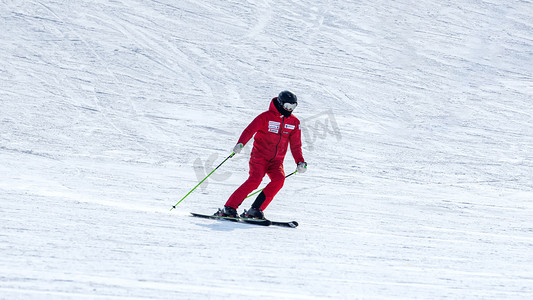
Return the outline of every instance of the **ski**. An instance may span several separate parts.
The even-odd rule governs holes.
[[[269,226],[273,223],[272,222],[268,220],[264,220],[248,218],[232,217],[227,217],[212,215],[206,215],[202,214],[194,213],[191,212],[191,215],[195,217],[205,218],[210,219],[223,220],[235,222],[239,222],[249,224],[264,226]]]
[[[277,226],[286,227],[295,228],[299,225],[298,222],[294,221],[287,222],[271,221],[271,225],[273,226]]]
[[[286,222],[272,221],[265,219],[242,218],[240,217],[226,217],[213,215],[209,215],[194,213],[191,212],[191,215],[195,217],[211,219],[231,221],[263,226],[271,226],[269,225],[276,226],[294,228],[296,228],[299,224],[295,221]]]

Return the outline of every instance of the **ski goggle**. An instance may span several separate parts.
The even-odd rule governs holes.
[[[285,110],[292,111],[297,107],[297,103],[289,103],[287,102],[283,104],[283,107]]]

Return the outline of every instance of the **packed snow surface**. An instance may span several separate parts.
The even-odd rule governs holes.
[[[533,286],[533,2],[524,0],[421,1],[317,1],[305,0],[211,1],[197,0],[39,1],[3,0],[0,5],[0,299],[150,299],[323,299],[532,299]],[[254,117],[268,108],[270,99],[286,88],[296,93],[300,101],[295,113],[302,122],[304,156],[309,165],[307,173],[291,176],[265,213],[271,220],[300,222],[299,228],[265,227],[189,217],[189,212],[214,213],[247,177],[251,143],[237,156],[229,160],[171,212],[170,208],[229,155],[243,129]],[[296,168],[290,153],[284,162],[287,174]],[[248,199],[238,210],[247,209],[253,200]]]

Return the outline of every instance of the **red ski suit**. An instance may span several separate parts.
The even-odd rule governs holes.
[[[291,152],[296,163],[300,162],[304,162],[301,146],[301,138],[300,121],[293,115],[285,117],[279,112],[274,103],[278,98],[274,98],[270,104],[269,110],[262,113],[253,120],[243,132],[238,141],[244,145],[255,135],[253,147],[249,164],[249,177],[230,197],[225,205],[237,209],[247,196],[249,194],[259,186],[266,173],[272,181],[264,188],[265,200],[259,209],[263,210],[269,205],[273,198],[283,186],[285,179],[285,175],[283,167],[283,163],[289,144],[291,148]]]

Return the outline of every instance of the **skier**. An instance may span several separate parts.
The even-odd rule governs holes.
[[[215,214],[219,216],[237,217],[237,209],[248,195],[259,186],[266,173],[271,181],[257,197],[249,210],[244,212],[240,217],[264,219],[264,211],[284,184],[285,176],[283,163],[289,143],[299,173],[305,173],[307,165],[302,155],[300,121],[292,113],[297,105],[297,96],[290,91],[281,91],[278,96],[272,99],[269,109],[256,117],[244,130],[233,150],[237,155],[241,151],[245,144],[255,135],[249,166],[249,177],[228,199],[223,209],[219,209]]]

